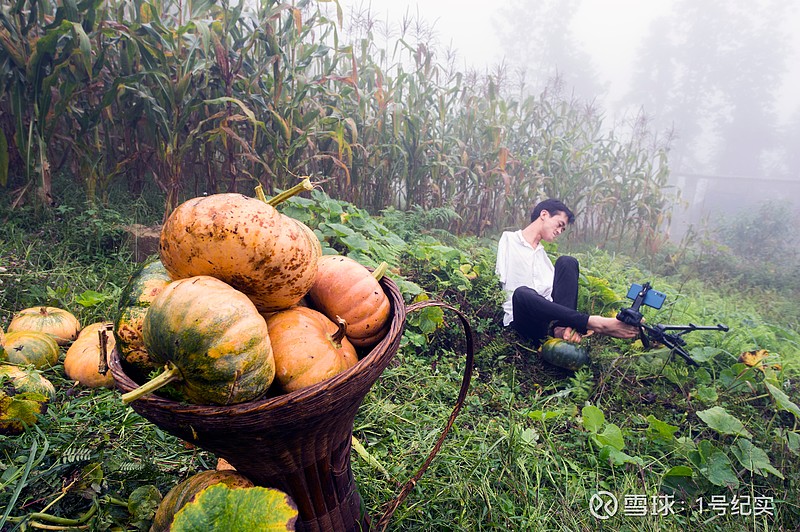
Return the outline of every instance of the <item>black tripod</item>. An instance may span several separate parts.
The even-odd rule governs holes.
[[[677,353],[690,364],[696,366],[700,365],[682,348],[687,344],[681,336],[694,330],[713,330],[727,332],[730,328],[720,323],[715,326],[698,326],[693,324],[685,325],[664,325],[660,324],[652,326],[643,323],[643,315],[639,310],[642,304],[656,308],[661,308],[666,296],[658,291],[652,290],[649,281],[643,285],[633,285],[627,296],[635,301],[630,308],[622,309],[617,315],[617,319],[631,325],[638,327],[640,331],[640,338],[645,349],[649,349],[652,342],[658,342],[669,348],[672,353]],[[671,334],[666,331],[681,331],[675,334]]]
[[[686,351],[683,347],[687,344],[681,336],[689,332],[697,330],[713,330],[726,332],[730,329],[726,325],[718,324],[715,326],[698,326],[693,324],[683,325],[665,325],[659,324],[654,326],[650,326],[642,323],[640,326],[640,338],[645,349],[650,349],[650,341],[661,343],[686,360],[690,365],[697,366],[699,365]],[[665,331],[676,330],[681,332],[675,334],[670,334]]]

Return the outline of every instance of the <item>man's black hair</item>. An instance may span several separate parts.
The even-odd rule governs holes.
[[[537,204],[534,208],[531,214],[531,222],[535,221],[540,215],[543,210],[546,210],[551,216],[555,216],[558,212],[562,212],[567,216],[569,225],[574,222],[574,215],[570,209],[562,202],[556,199],[546,199]]]

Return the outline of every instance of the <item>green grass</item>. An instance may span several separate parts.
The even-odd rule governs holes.
[[[449,302],[468,315],[476,334],[475,369],[466,403],[435,460],[393,516],[391,530],[792,530],[800,526],[799,472],[800,442],[797,417],[800,335],[789,326],[764,316],[763,293],[718,290],[699,279],[655,275],[628,258],[591,250],[579,254],[584,274],[607,280],[614,293],[623,294],[629,283],[648,280],[669,296],[665,309],[647,314],[648,323],[727,323],[730,333],[694,332],[687,336],[687,351],[704,360],[697,369],[659,349],[644,351],[634,343],[592,338],[592,365],[573,374],[545,364],[512,333],[499,326],[497,286],[492,274],[492,241],[449,237],[444,245],[431,237],[387,239],[388,245],[358,251],[371,260],[380,260],[382,251],[393,255],[395,274],[408,297],[419,292]],[[148,528],[148,518],[131,514],[126,503],[136,488],[154,486],[163,494],[191,474],[215,466],[216,457],[169,435],[122,404],[117,391],[82,389],[67,381],[59,365],[44,373],[56,385],[57,395],[37,425],[20,435],[0,435],[0,508],[10,508],[2,530],[22,529],[27,519],[52,526],[67,526],[35,514],[39,511],[63,519],[82,520],[93,530]],[[410,314],[402,348],[363,401],[353,429],[371,459],[352,452],[353,472],[367,511],[376,519],[427,458],[455,403],[464,370],[463,336],[457,318],[447,311]],[[55,216],[3,212],[6,230],[0,238],[0,320],[5,328],[15,310],[43,303],[69,308],[85,323],[112,316],[120,290],[134,268],[117,224],[135,218],[135,212],[87,211],[76,205]],[[734,496],[773,497],[775,512],[765,518],[697,511],[697,501],[721,497],[730,502]],[[624,498],[673,496],[692,510],[671,515],[624,515]],[[590,514],[591,496],[605,490],[619,498],[620,512],[605,522]],[[730,434],[725,424],[713,427],[703,419],[715,407],[741,422],[749,437]],[[764,348],[772,354],[762,371],[738,364],[739,353]],[[347,251],[348,241],[339,240],[317,228],[331,246]],[[757,449],[749,461],[738,457],[745,440]],[[602,294],[584,286],[586,300],[600,306]],[[604,422],[594,426],[590,413],[589,404],[600,410]],[[768,295],[777,307],[790,304],[772,292]],[[377,218],[366,225],[374,236]],[[666,474],[689,471],[692,477]]]

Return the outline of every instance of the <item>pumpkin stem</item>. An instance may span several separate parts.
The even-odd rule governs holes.
[[[292,197],[304,191],[312,190],[313,186],[309,177],[305,177],[300,183],[278,194],[270,199],[267,199],[263,192],[263,188],[259,185],[255,187],[255,193],[257,198],[265,202],[274,207]]]
[[[170,362],[165,365],[165,371],[138,388],[126,393],[121,396],[123,403],[127,404],[144,396],[154,392],[172,382],[182,380],[182,375],[177,367]]]
[[[388,268],[388,263],[384,261],[373,271],[373,276],[374,276],[376,280],[380,281],[385,274]]]
[[[335,343],[337,347],[341,347],[341,340],[345,337],[347,324],[346,320],[337,315],[336,318],[336,323],[338,327],[337,331],[331,336],[331,340]]]

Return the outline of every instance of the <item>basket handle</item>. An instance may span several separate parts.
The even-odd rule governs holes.
[[[443,443],[462,407],[467,395],[472,375],[474,354],[474,343],[472,329],[465,315],[459,310],[445,303],[431,300],[427,300],[412,304],[406,307],[406,312],[409,313],[426,307],[437,306],[450,310],[457,314],[464,329],[466,340],[466,358],[463,378],[456,403],[442,432],[424,463],[412,478],[404,484],[400,492],[395,498],[387,503],[384,513],[377,523],[377,529],[382,531],[386,529],[393,514],[415,486],[438,453]]]

